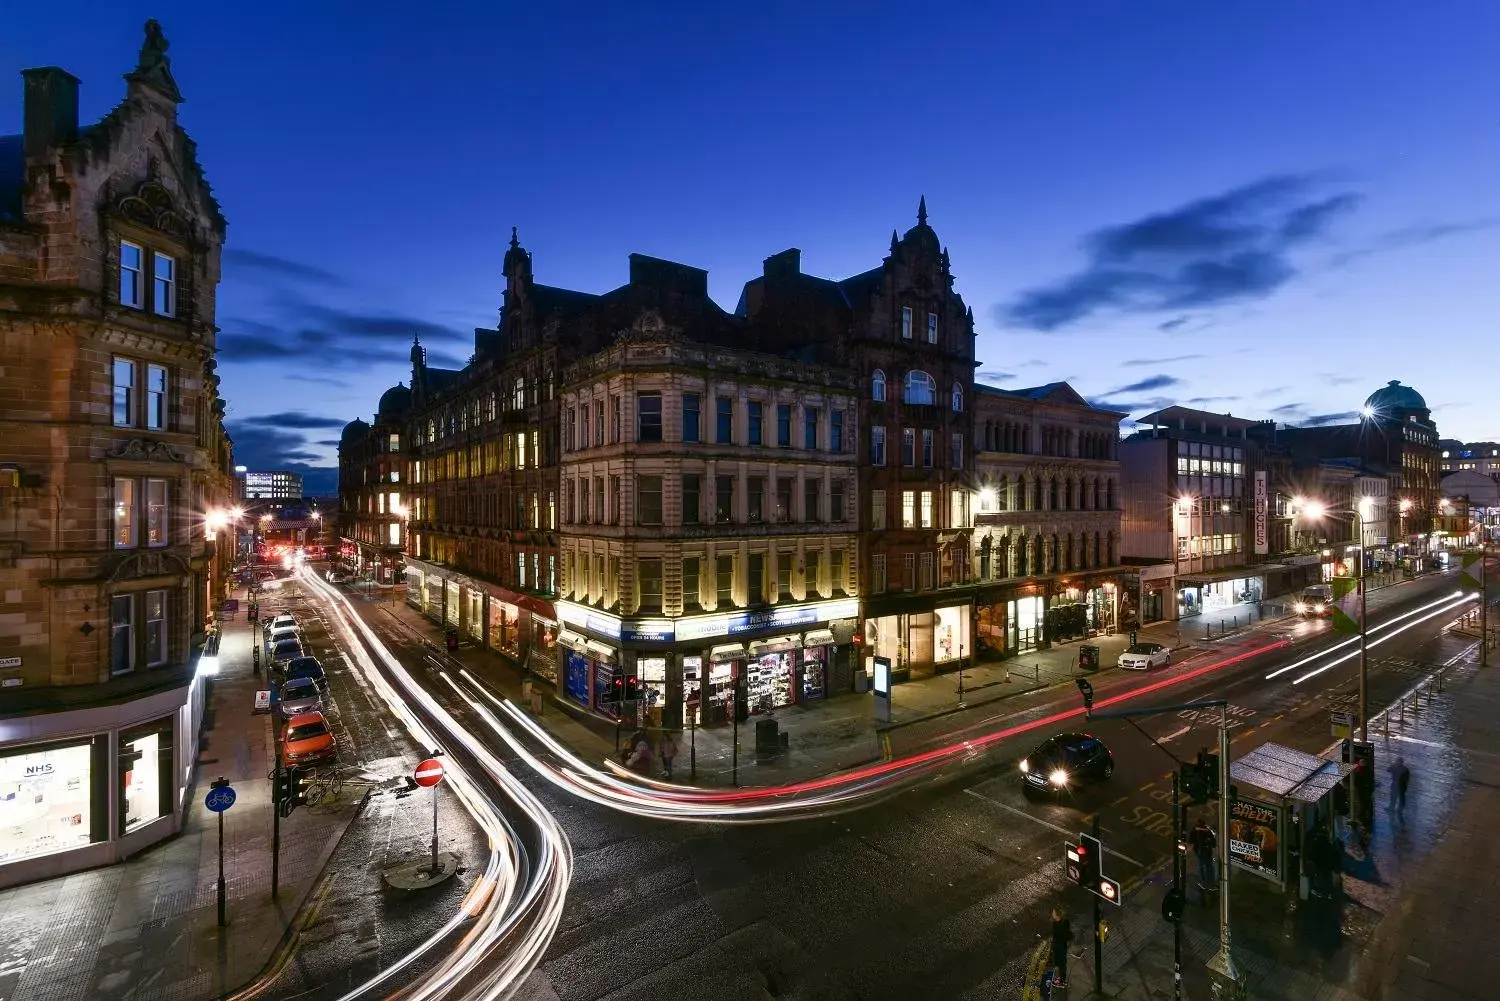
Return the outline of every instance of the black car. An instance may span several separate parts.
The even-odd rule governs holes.
[[[306,678],[315,682],[320,691],[326,694],[328,690],[328,684],[325,672],[320,663],[314,656],[298,656],[287,663],[285,669],[285,678],[288,683],[296,679]]]
[[[1101,739],[1085,733],[1064,733],[1052,736],[1021,760],[1019,767],[1023,777],[1023,789],[1028,792],[1042,792],[1057,793],[1073,789],[1087,782],[1108,780],[1113,774],[1113,756]]]

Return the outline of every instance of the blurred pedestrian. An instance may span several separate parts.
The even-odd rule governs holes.
[[[1206,900],[1207,893],[1217,888],[1216,856],[1217,835],[1209,824],[1206,816],[1200,816],[1189,838],[1189,842],[1194,851],[1197,864],[1197,883]]]
[[[659,754],[662,762],[664,778],[670,782],[673,778],[673,760],[677,752],[677,746],[671,733],[664,733],[659,748]]]
[[[1404,811],[1411,772],[1402,755],[1398,755],[1388,767],[1388,771],[1390,779],[1390,809],[1404,818]]]
[[[626,763],[627,768],[641,775],[649,774],[652,762],[652,752],[648,741],[644,741],[634,745],[634,749]]]
[[[1062,907],[1054,907],[1051,912],[1052,925],[1051,934],[1051,954],[1053,969],[1051,986],[1062,988],[1067,987],[1067,969],[1069,945],[1073,936],[1068,918]]]

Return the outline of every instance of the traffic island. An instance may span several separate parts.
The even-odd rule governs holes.
[[[431,858],[426,856],[399,864],[382,871],[382,878],[385,884],[395,889],[406,891],[417,891],[441,884],[458,873],[461,860],[456,853],[443,852],[438,854],[435,867]]]

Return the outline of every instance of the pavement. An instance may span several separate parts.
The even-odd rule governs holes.
[[[676,733],[675,779],[701,786],[781,785],[890,758],[894,748],[915,744],[915,733],[904,732],[918,724],[936,724],[921,731],[941,730],[943,718],[979,710],[1009,700],[1072,685],[1076,677],[1110,677],[1121,670],[1113,666],[1130,641],[1127,633],[1067,641],[1001,661],[984,661],[964,669],[962,700],[957,670],[895,686],[891,721],[876,720],[874,695],[847,693],[779,709],[769,715],[789,738],[786,752],[761,758],[755,751],[755,723],[768,717],[754,714],[739,725],[693,728]],[[453,654],[445,649],[446,628],[390,594],[355,603],[370,622],[384,625],[425,646],[433,664],[460,665],[518,704],[531,705],[522,698],[522,672],[513,660],[464,639]],[[1287,606],[1268,602],[1261,608],[1246,604],[1210,611],[1181,622],[1154,623],[1138,630],[1138,641],[1164,644],[1180,657],[1285,624]],[[544,692],[540,722],[587,761],[611,758],[636,730],[559,697],[553,687],[537,679],[534,685]],[[1080,673],[1077,668],[1078,648],[1087,642],[1099,646],[1101,671]]]
[[[254,694],[266,684],[252,668],[252,627],[241,614],[222,623],[219,655],[220,673],[208,686],[204,731],[181,834],[120,864],[0,891],[0,997],[8,1001],[71,1001],[78,998],[192,999],[217,997],[250,983],[272,964],[318,885],[322,869],[360,809],[365,790],[349,788],[327,804],[300,810],[282,822],[279,894],[273,901],[270,893],[271,781],[274,754],[269,717],[253,715]],[[224,816],[224,862],[227,927],[217,922],[218,818],[202,805],[211,780],[228,778],[238,797]]]
[[[1466,1001],[1495,998],[1500,975],[1500,955],[1492,946],[1500,937],[1500,911],[1493,902],[1500,883],[1500,847],[1493,835],[1500,817],[1500,665],[1480,668],[1476,643],[1471,643],[1463,661],[1445,670],[1441,684],[1418,681],[1409,695],[1370,723],[1377,764],[1376,810],[1369,853],[1350,846],[1345,856],[1340,901],[1299,900],[1237,870],[1231,877],[1233,956],[1251,997],[1260,1001],[1422,1001],[1439,998]],[[1068,991],[1052,991],[1052,997],[1154,1001],[1173,997],[1173,939],[1158,909],[1170,875],[1160,870],[1142,883],[1124,908],[1108,909],[1101,996],[1093,993],[1094,961],[1086,924],[1075,921],[1075,955],[1070,963]],[[1192,999],[1211,997],[1204,966],[1219,949],[1217,906],[1201,906],[1192,890],[1183,931],[1183,996]],[[1413,773],[1405,810],[1393,809],[1388,763],[1400,755]]]

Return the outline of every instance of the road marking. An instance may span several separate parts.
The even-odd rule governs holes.
[[[967,794],[1020,817],[1027,819],[1067,837],[1072,838],[1077,836],[1077,832],[1052,823],[978,792],[972,788],[963,790]],[[1105,847],[1106,853],[1114,856],[1139,868],[1144,868],[1143,864],[1110,848]]]
[[[1193,728],[1189,725],[1161,738],[1162,741],[1170,741],[1187,733]]]

